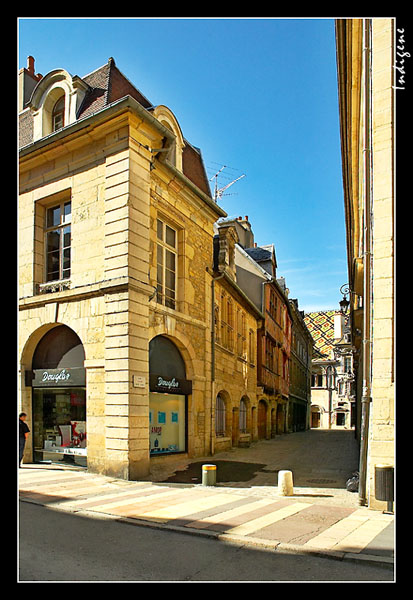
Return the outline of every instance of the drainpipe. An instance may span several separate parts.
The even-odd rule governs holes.
[[[225,273],[223,272],[219,275],[215,277],[210,271],[208,267],[205,268],[212,278],[211,283],[211,422],[210,445],[210,451],[211,455],[214,455],[214,421],[215,413],[214,409],[215,403],[215,281],[216,281],[224,277]]]
[[[371,233],[372,175],[371,122],[371,19],[364,19],[364,72],[365,94],[364,102],[365,110],[364,172],[365,186],[364,217],[363,245],[364,249],[363,314],[363,388],[361,404],[361,433],[359,476],[359,505],[368,505],[367,482],[367,473],[368,467],[367,462],[369,438],[369,427],[371,399],[371,370],[372,348],[371,338],[372,296],[372,287],[371,280],[372,272]]]

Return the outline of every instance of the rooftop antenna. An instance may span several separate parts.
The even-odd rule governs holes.
[[[247,175],[243,174],[237,178],[226,185],[220,188],[218,188],[218,175],[228,166],[224,165],[219,170],[214,176],[210,178],[210,181],[215,178],[214,193],[214,201],[217,203],[220,198],[224,195],[224,191],[234,184],[236,182],[246,176]]]

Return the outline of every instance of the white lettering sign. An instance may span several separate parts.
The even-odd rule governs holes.
[[[49,373],[48,371],[44,371],[43,374],[42,378],[42,382],[51,381],[57,382],[62,381],[67,381],[70,377],[70,373],[68,373],[64,368],[63,370],[57,373]]]
[[[161,377],[158,377],[158,386],[161,387],[165,387],[169,389],[179,387],[179,383],[174,378],[171,380],[165,380]]]

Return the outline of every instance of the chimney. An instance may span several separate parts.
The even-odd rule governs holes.
[[[32,74],[33,78],[35,74],[34,69],[35,60],[34,57],[30,56],[28,56],[27,59],[27,70],[31,76]]]
[[[35,59],[31,56],[27,56],[27,67],[20,69],[18,82],[19,84],[19,101],[18,108],[19,112],[23,110],[26,106],[37,83],[42,79],[42,75],[40,74],[35,75]]]

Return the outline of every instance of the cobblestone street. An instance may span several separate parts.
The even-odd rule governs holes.
[[[269,440],[265,440],[254,443],[250,448],[237,448],[207,457],[198,458],[190,460],[186,459],[173,465],[153,466],[150,481],[195,484],[201,482],[201,465],[209,462],[217,465],[217,486],[244,489],[246,493],[253,493],[254,489],[262,495],[273,493],[278,481],[277,472],[283,469],[291,470],[293,474],[294,492],[294,499],[304,501],[310,497],[317,499],[317,503],[328,503],[346,506],[358,506],[358,494],[347,491],[345,485],[347,480],[358,467],[358,445],[354,435],[354,430],[334,429],[312,429],[307,431],[281,435]]]

